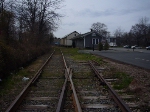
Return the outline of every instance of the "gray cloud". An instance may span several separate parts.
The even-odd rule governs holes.
[[[98,10],[86,9],[82,11],[81,11],[76,15],[83,17],[81,16],[91,17],[95,17],[110,16],[117,16],[131,14],[143,11],[145,11],[149,10],[150,12],[150,8],[148,7],[143,7],[145,8],[140,8],[142,9],[138,8],[124,9],[116,10],[118,9],[108,9],[103,11],[99,10],[98,12]]]
[[[83,2],[80,1],[82,0],[65,0],[66,6],[62,11],[63,14],[66,15],[63,19],[61,24],[60,27],[57,32],[53,33],[57,36],[60,37],[69,33],[76,30],[82,33],[88,32],[93,22],[101,22],[107,25],[108,27],[108,31],[112,32],[112,33],[119,27],[120,27],[126,31],[129,31],[132,25],[138,23],[139,19],[143,17],[148,17],[150,20],[150,0],[143,0],[145,1],[139,0],[112,0],[105,0],[107,1],[101,0],[83,0]]]
[[[111,9],[103,10],[105,11],[99,11],[90,9],[86,9],[78,13],[78,16],[83,16],[90,17],[94,17],[107,16],[114,15],[115,13],[115,11]]]
[[[62,24],[65,26],[69,26],[67,27],[71,26],[74,26],[78,24],[76,23],[71,22],[69,23]]]

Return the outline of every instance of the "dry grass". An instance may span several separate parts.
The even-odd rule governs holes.
[[[16,73],[10,73],[12,74],[0,83],[0,111],[2,111],[6,110],[6,109],[12,102],[15,98],[21,91],[24,88],[28,81],[22,81],[22,78],[25,77],[29,77],[31,79],[34,75],[36,72],[42,65],[46,60],[48,58],[49,54],[45,55],[41,57],[40,57],[29,66],[25,68],[20,68],[20,70]]]

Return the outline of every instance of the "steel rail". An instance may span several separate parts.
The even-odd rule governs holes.
[[[100,74],[93,64],[92,63],[90,60],[89,63],[95,73],[101,81],[105,84],[106,84],[107,88],[108,86],[109,91],[112,95],[113,98],[118,105],[122,111],[123,112],[131,112],[131,111],[127,105],[127,104],[124,103],[124,102],[117,94],[113,89],[107,82]]]
[[[69,80],[71,84],[71,86],[73,93],[73,98],[75,105],[75,111],[78,112],[82,112],[81,106],[79,102],[75,88],[72,80],[72,70],[71,68],[69,76]]]
[[[65,67],[65,78],[66,78],[62,88],[61,94],[59,99],[58,104],[56,111],[57,112],[62,112],[63,110],[65,99],[65,98],[67,94],[67,90],[68,76],[69,76],[66,62],[63,54],[61,50],[60,49],[61,53]]]
[[[73,92],[73,99],[75,107],[76,112],[82,112],[82,110],[77,96],[74,85],[72,79],[72,68],[71,70],[68,66],[67,68],[67,64],[64,56],[62,52],[61,50],[61,52],[63,57],[63,61],[66,69],[65,70],[65,75],[66,79],[64,84],[62,90],[58,104],[56,112],[62,112],[63,110],[64,102],[66,94],[66,89],[67,85],[69,82],[70,80],[72,90]]]
[[[68,79],[66,78],[64,83],[63,86],[61,94],[59,100],[58,105],[56,111],[57,112],[62,112],[63,110],[65,99],[66,95],[67,91],[66,93],[67,89],[67,87],[66,89],[67,85]]]
[[[29,92],[30,88],[30,87],[36,80],[40,75],[42,71],[42,70],[49,61],[54,53],[55,51],[55,49],[45,62],[36,73],[34,76],[28,83],[21,92],[12,103],[8,108],[6,111],[7,112],[12,112],[16,111],[22,101],[28,92]]]

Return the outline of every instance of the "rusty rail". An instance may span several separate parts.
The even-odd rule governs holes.
[[[65,99],[67,93],[67,89],[65,88],[67,88],[68,78],[68,74],[67,65],[63,54],[61,50],[60,49],[62,56],[65,67],[65,78],[66,78],[62,88],[61,94],[59,100],[58,105],[56,111],[57,112],[62,112],[63,110]]]
[[[68,83],[70,82],[71,87],[73,92],[73,100],[75,107],[76,112],[82,112],[80,104],[76,93],[74,85],[72,79],[72,68],[71,70],[68,66],[67,68],[67,63],[66,62],[63,54],[61,50],[61,52],[63,57],[63,61],[66,69],[65,70],[65,78],[66,76],[65,82],[63,86],[62,90],[58,104],[56,112],[62,112],[63,111],[64,101],[65,103],[64,99],[65,101],[66,91],[67,91],[66,88]],[[68,80],[69,78],[69,82]]]
[[[69,80],[71,84],[71,86],[73,93],[73,100],[75,107],[75,111],[78,112],[82,112],[82,110],[78,99],[74,85],[72,79],[72,70],[71,68],[69,76]]]
[[[40,75],[42,71],[42,70],[49,61],[54,53],[55,51],[55,49],[51,55],[50,55],[46,61],[36,73],[33,78],[32,78],[21,92],[12,103],[8,108],[6,111],[7,112],[12,112],[16,111],[22,101],[28,92],[29,92],[30,88],[29,88],[35,81]]]
[[[57,112],[62,112],[63,110],[65,99],[66,95],[67,91],[66,93],[67,89],[66,90],[68,79],[66,78],[64,83],[63,86],[61,94],[59,100],[58,105],[56,111]]]
[[[109,90],[112,95],[113,98],[118,105],[122,111],[123,112],[131,112],[131,110],[129,108],[124,102],[117,94],[113,89],[107,82],[100,74],[98,71],[92,63],[90,60],[89,63],[95,73],[100,80],[104,83],[105,83]]]

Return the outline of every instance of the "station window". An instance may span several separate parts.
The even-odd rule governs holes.
[[[99,44],[99,39],[93,38],[92,40],[92,44]]]

